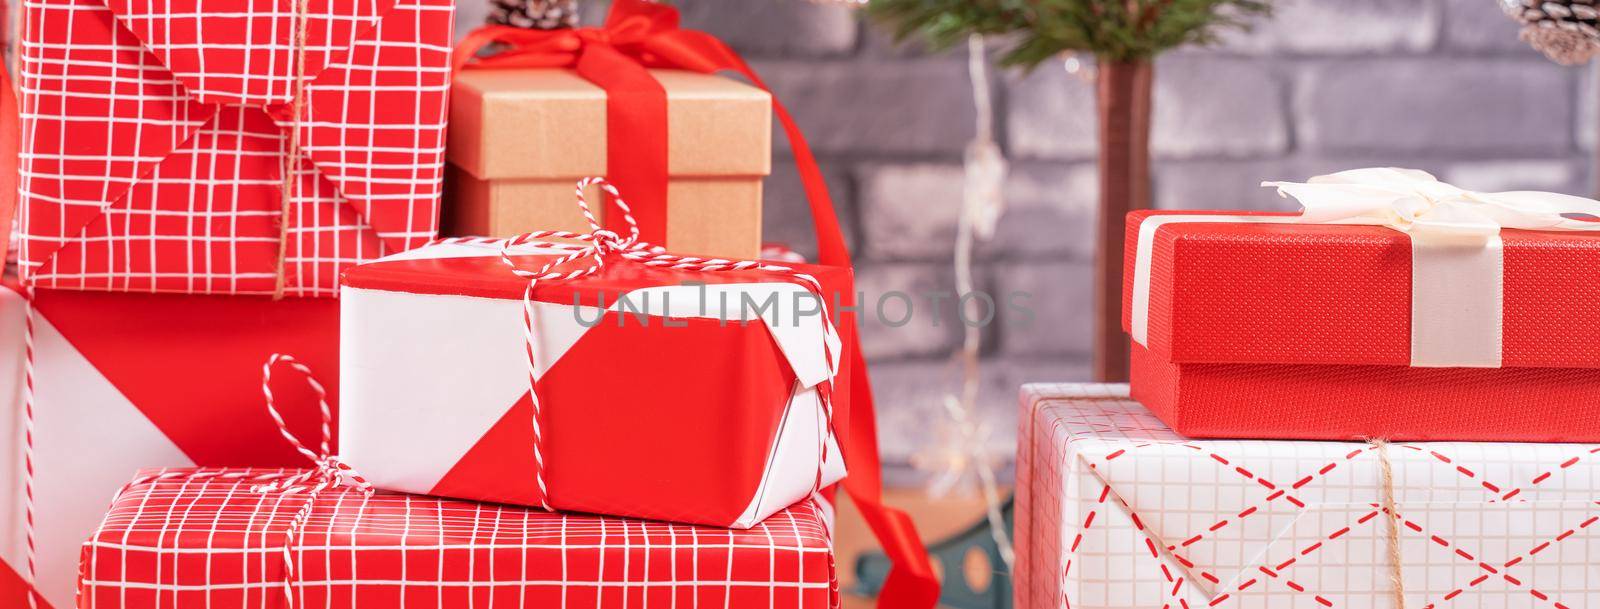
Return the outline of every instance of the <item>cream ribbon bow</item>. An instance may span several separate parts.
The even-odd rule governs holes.
[[[1136,250],[1130,327],[1135,341],[1148,346],[1148,317],[1151,261],[1155,231],[1165,224],[1195,222],[1363,225],[1384,226],[1407,234],[1412,244],[1411,367],[1498,367],[1502,366],[1504,264],[1501,229],[1576,231],[1600,231],[1600,208],[1600,201],[1557,193],[1526,191],[1487,193],[1469,191],[1440,181],[1422,170],[1395,168],[1363,168],[1314,177],[1306,182],[1262,182],[1301,203],[1303,210],[1299,216],[1181,215],[1150,217],[1141,223]]]
[[[1397,168],[1363,168],[1314,177],[1304,183],[1284,182],[1262,182],[1263,187],[1275,187],[1282,196],[1294,198],[1303,206],[1300,223],[1381,225],[1413,235],[1426,235],[1470,241],[1480,245],[1503,228],[1533,230],[1600,230],[1600,222],[1575,220],[1568,215],[1586,215],[1600,221],[1600,201],[1550,192],[1524,191],[1484,193],[1465,190],[1441,181],[1421,170]]]

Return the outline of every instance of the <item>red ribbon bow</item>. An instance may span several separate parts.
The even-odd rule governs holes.
[[[455,48],[456,69],[529,68],[568,68],[607,91],[607,178],[630,195],[642,240],[655,243],[666,242],[667,120],[666,92],[649,73],[650,68],[678,69],[702,73],[734,71],[770,94],[766,85],[736,53],[709,33],[680,29],[677,9],[643,0],[615,0],[603,27],[544,31],[489,25],[467,35]],[[858,348],[852,354],[850,393],[853,410],[844,453],[850,473],[843,485],[895,565],[879,596],[879,607],[911,608],[932,607],[938,600],[939,586],[926,551],[909,516],[882,504],[881,475],[871,391],[865,363]],[[850,257],[821,172],[808,145],[786,108],[774,98],[773,109],[787,136],[809,203],[819,246],[820,264],[850,267]],[[628,228],[620,214],[606,216],[605,226],[620,233]],[[839,329],[859,345],[855,324],[842,322]],[[854,307],[854,294],[841,295],[840,307]],[[493,44],[498,52],[482,58],[477,54]]]

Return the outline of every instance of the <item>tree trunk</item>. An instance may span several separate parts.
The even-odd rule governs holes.
[[[1126,215],[1129,211],[1148,208],[1150,204],[1150,165],[1149,148],[1153,68],[1149,61],[1115,62],[1102,60],[1098,67],[1099,180],[1100,196],[1095,282],[1094,376],[1097,381],[1118,382],[1127,380],[1129,372],[1129,338],[1121,329],[1121,312]]]

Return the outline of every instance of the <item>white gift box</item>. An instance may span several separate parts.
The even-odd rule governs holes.
[[[1331,608],[1409,608],[1600,607],[1600,445],[1432,442],[1428,443],[1192,440],[1179,436],[1129,397],[1125,385],[1057,384],[1023,386],[1021,397],[1016,509],[1016,606],[1085,609],[1146,607]],[[1392,506],[1395,526],[1392,540],[1388,506]],[[1393,477],[1386,493],[1385,465]]]
[[[766,270],[687,274],[615,258],[596,275],[535,291],[531,321],[525,320],[524,293],[529,281],[508,271],[497,247],[450,243],[431,245],[356,267],[345,275],[341,301],[341,458],[380,489],[538,507],[541,494],[553,509],[745,529],[845,477],[845,462],[820,395],[843,351],[839,336],[820,314],[802,315],[791,309],[753,310],[745,301],[795,304],[807,288]],[[529,340],[535,345],[543,440],[535,438],[529,397]],[[523,247],[510,258],[531,269],[565,252]],[[844,284],[849,270],[809,266],[805,270]]]

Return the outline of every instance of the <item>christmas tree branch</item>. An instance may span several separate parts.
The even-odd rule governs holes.
[[[866,10],[873,19],[891,26],[898,41],[919,35],[937,50],[953,46],[972,34],[1008,37],[1014,41],[1000,59],[1003,64],[1031,68],[1065,52],[1090,53],[1101,59],[1124,62],[1146,60],[1166,50],[1185,45],[1214,43],[1222,29],[1247,29],[1251,19],[1271,13],[1268,0],[870,0]]]

